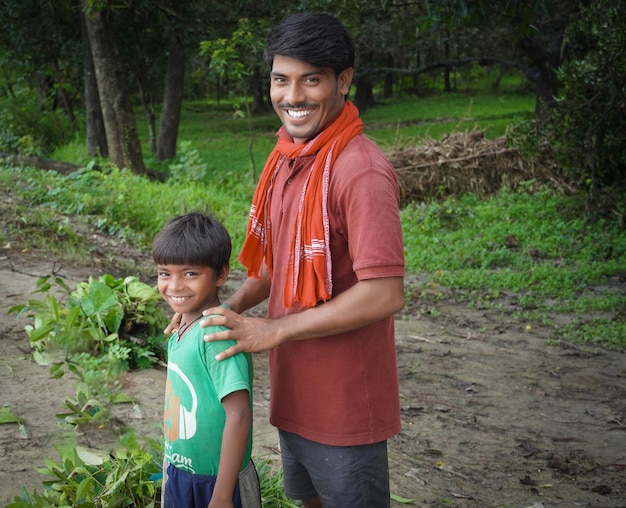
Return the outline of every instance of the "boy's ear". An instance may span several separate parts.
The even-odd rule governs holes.
[[[221,272],[217,275],[215,283],[216,287],[221,288],[226,281],[229,275],[230,267],[227,265],[222,268]]]

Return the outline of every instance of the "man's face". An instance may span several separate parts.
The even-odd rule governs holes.
[[[332,68],[318,68],[300,60],[277,54],[274,58],[271,74],[270,95],[273,107],[289,135],[293,136],[295,143],[303,143],[314,137],[339,115],[345,103],[345,97],[348,93],[352,78],[353,72],[352,68],[346,69],[337,78]]]

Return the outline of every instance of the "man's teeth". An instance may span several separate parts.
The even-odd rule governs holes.
[[[294,118],[301,118],[308,115],[313,111],[311,110],[288,110],[289,117],[290,116]]]
[[[170,296],[170,298],[173,302],[178,303],[182,303],[187,300],[187,297],[180,297]]]

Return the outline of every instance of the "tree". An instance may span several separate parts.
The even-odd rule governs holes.
[[[443,30],[452,32],[477,27],[482,33],[483,49],[486,34],[491,34],[494,38],[489,47],[496,48],[514,46],[526,60],[517,62],[517,67],[523,67],[525,76],[535,84],[536,96],[536,117],[545,119],[554,103],[558,88],[557,71],[563,60],[562,46],[564,29],[578,17],[579,3],[566,0],[538,0],[531,2],[524,0],[432,0],[427,3],[427,13],[422,20],[422,27],[430,32]],[[491,54],[486,56],[505,61],[510,59]]]
[[[182,105],[185,68],[185,56],[183,47],[177,39],[174,39],[169,50],[164,94],[157,147],[157,156],[158,160],[166,160],[174,158],[176,154],[177,137]]]
[[[56,2],[40,2],[36,0],[0,0],[0,66],[2,70],[0,77],[7,101],[1,107],[9,114],[15,112],[11,119],[4,116],[1,122],[3,126],[2,131],[18,139],[31,138],[27,151],[33,150],[45,155],[55,143],[63,143],[70,132],[78,127],[74,109],[78,98],[82,96],[81,85],[80,29],[78,13],[72,0],[60,0]],[[3,145],[15,150],[22,150],[14,143],[8,142]],[[65,115],[66,121],[60,121],[61,114]],[[69,129],[65,124],[69,122]]]
[[[82,0],[85,11],[85,24],[92,55],[109,154],[112,162],[121,168],[128,168],[139,174],[145,174],[146,172],[133,109],[124,75],[123,69],[120,65],[119,51],[116,47],[114,41],[115,33],[111,21],[111,11],[105,7],[100,10],[92,7],[89,0]]]
[[[84,13],[81,13],[81,29],[83,45],[83,65],[84,87],[84,94],[86,125],[86,147],[88,156],[97,156],[108,157],[108,149],[104,124],[100,103],[93,59],[86,24]]]
[[[568,58],[557,74],[562,90],[555,99],[556,103],[547,133],[547,138],[556,151],[560,161],[567,174],[589,192],[593,199],[611,194],[620,204],[611,199],[606,201],[620,211],[622,221],[626,224],[626,136],[626,51],[626,0],[599,0],[588,7],[583,8],[581,18],[565,30]]]

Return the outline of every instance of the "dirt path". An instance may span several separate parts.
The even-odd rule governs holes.
[[[487,508],[626,507],[626,355],[622,352],[549,345],[551,329],[512,322],[506,315],[496,315],[448,302],[437,305],[437,317],[399,317],[396,322],[402,403],[403,431],[390,442],[390,462],[393,493],[415,501],[410,506]],[[53,445],[64,437],[53,416],[62,409],[64,396],[72,394],[72,379],[51,380],[47,369],[31,361],[24,322],[6,314],[7,308],[30,299],[38,276],[49,274],[56,262],[42,253],[25,256],[0,250],[0,360],[0,382],[1,404],[27,421],[21,432],[15,424],[0,425],[0,506],[5,506],[24,484],[29,491],[40,489],[44,477],[33,470],[47,458],[58,458]],[[127,380],[127,391],[139,397],[138,408],[122,407],[116,411],[116,421],[125,421],[143,435],[158,436],[165,371],[155,369],[131,374]],[[276,435],[267,422],[268,394],[265,355],[256,355],[255,422],[255,455],[259,457],[276,456]],[[60,274],[74,282],[99,275],[97,269],[63,268]],[[106,447],[113,429],[107,428],[97,435],[83,436],[86,445]]]

